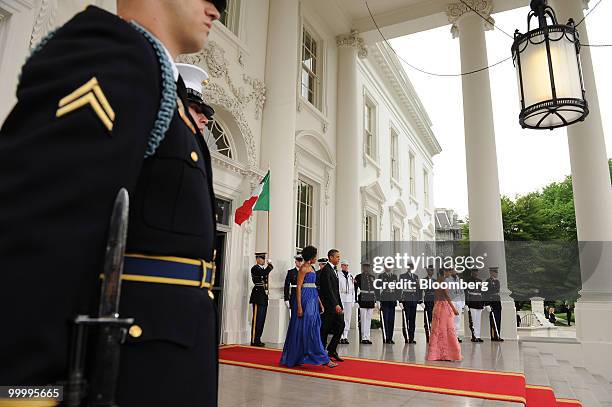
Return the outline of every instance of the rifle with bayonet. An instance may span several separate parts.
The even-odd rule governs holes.
[[[124,342],[128,327],[133,324],[133,318],[119,318],[119,307],[125,248],[126,244],[129,207],[129,197],[126,189],[122,188],[116,197],[111,217],[103,271],[101,293],[97,318],[79,314],[74,320],[75,328],[70,355],[68,379],[65,383],[66,388],[65,399],[66,407],[117,407],[115,400],[120,358],[120,346]],[[91,327],[97,328],[92,358],[87,358],[87,338]],[[85,377],[85,370],[92,372],[89,382]],[[93,363],[92,367],[86,366],[86,361],[91,359]]]

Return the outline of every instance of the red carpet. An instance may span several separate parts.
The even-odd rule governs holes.
[[[581,406],[576,400],[556,400],[551,388],[536,386],[526,386],[523,373],[490,371],[448,367],[444,367],[346,357],[344,362],[340,363],[338,367],[331,369],[325,366],[308,366],[289,368],[279,365],[281,351],[277,349],[260,348],[238,345],[226,345],[219,349],[219,362],[225,364],[285,373],[386,387],[400,388],[409,390],[522,403],[529,407],[538,407]]]
[[[574,407],[581,406],[581,404],[578,400],[568,399],[556,399],[552,388],[545,386],[526,385],[526,394],[527,402],[526,407],[554,406],[561,407]]]

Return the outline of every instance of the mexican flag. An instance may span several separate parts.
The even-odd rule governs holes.
[[[268,171],[264,178],[256,189],[255,189],[250,198],[245,201],[235,212],[235,223],[240,225],[246,221],[252,215],[253,211],[269,211],[269,200],[270,196],[269,191],[269,183],[270,171]]]

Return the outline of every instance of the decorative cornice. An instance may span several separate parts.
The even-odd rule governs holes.
[[[42,0],[32,31],[30,38],[30,49],[34,49],[38,42],[48,34],[53,28],[55,24],[55,18],[57,14],[58,4],[58,0]]]
[[[363,59],[368,56],[368,51],[365,45],[365,42],[362,37],[359,36],[359,32],[356,30],[351,30],[350,34],[340,35],[336,37],[336,43],[339,48],[344,47],[353,47],[357,49],[359,58]]]
[[[211,160],[213,165],[217,167],[223,168],[238,174],[244,177],[249,178],[252,184],[256,186],[263,180],[265,173],[261,170],[253,167],[247,166],[229,158],[224,155],[214,151],[211,151]]]
[[[398,103],[399,108],[404,112],[404,117],[412,119],[412,123],[418,132],[418,137],[423,144],[427,152],[432,156],[439,154],[442,150],[431,128],[432,124],[430,119],[416,92],[411,83],[394,52],[383,42],[371,47],[371,53],[373,56],[373,60],[377,63],[385,78],[401,103]]]
[[[457,38],[459,35],[458,22],[464,15],[475,12],[486,19],[485,25],[485,29],[489,30],[493,29],[494,23],[494,19],[490,16],[493,9],[493,4],[492,0],[463,0],[466,2],[452,3],[448,4],[446,13],[450,24],[452,24],[451,31],[453,38]]]

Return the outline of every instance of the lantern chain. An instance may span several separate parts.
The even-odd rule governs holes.
[[[371,19],[384,43],[390,48],[399,60],[412,69],[425,74],[436,77],[460,77],[478,73],[499,65],[512,59],[511,56],[501,60],[495,63],[482,68],[457,74],[444,74],[431,72],[415,66],[399,55],[395,49],[391,46],[374,17],[367,0],[363,0],[367,9]],[[459,0],[471,10],[481,17],[481,18],[488,23],[492,22],[487,19],[463,0]],[[612,44],[581,44],[581,46],[590,47],[611,47]],[[576,26],[580,25],[589,14],[595,10],[595,8],[604,0],[600,0],[583,18]],[[493,23],[494,27],[509,37],[513,39],[508,33]]]

